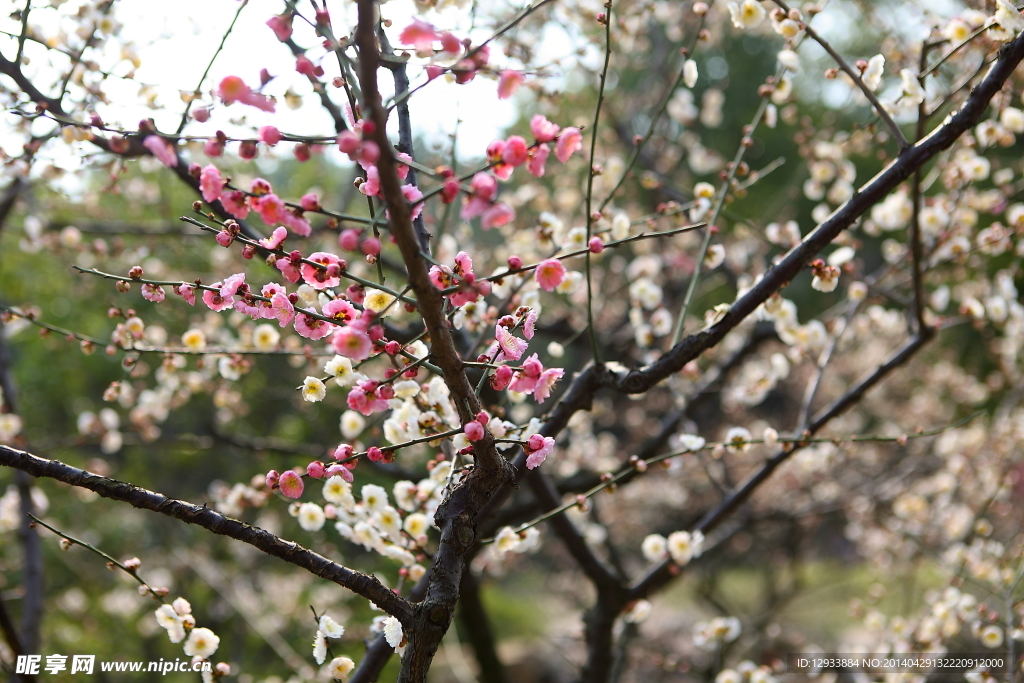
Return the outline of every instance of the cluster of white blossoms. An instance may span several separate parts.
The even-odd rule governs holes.
[[[401,564],[408,570],[408,576],[415,582],[426,572],[423,566],[417,563],[417,553],[422,551],[427,541],[427,534],[431,526],[431,516],[441,502],[445,486],[451,472],[451,464],[445,460],[436,464],[429,476],[416,483],[405,480],[397,482],[393,489],[396,508],[390,504],[387,491],[378,485],[370,484],[362,486],[358,503],[354,498],[351,485],[336,474],[325,481],[322,497],[329,503],[322,515],[336,520],[335,527],[342,537]],[[300,506],[312,505],[318,507],[313,503],[305,503]]]
[[[763,665],[758,665],[751,661],[747,660],[741,662],[734,668],[724,669],[717,674],[715,678],[715,683],[776,683],[778,679],[770,667]]]
[[[313,657],[318,665],[324,665],[328,652],[327,639],[339,639],[345,634],[345,628],[329,616],[325,614],[320,616],[313,643]],[[348,657],[340,656],[334,658],[324,666],[321,672],[324,676],[334,679],[342,680],[354,670],[356,664]]]
[[[714,650],[726,643],[735,641],[740,635],[742,630],[740,620],[735,617],[717,617],[707,622],[700,622],[695,625],[693,631],[693,641],[695,646],[708,650]]]
[[[540,545],[539,541],[540,534],[535,526],[518,532],[507,526],[502,528],[494,538],[493,548],[498,557],[511,552],[520,554],[537,550]]]
[[[684,531],[678,531],[669,535],[667,539],[659,534],[651,534],[645,537],[641,545],[642,554],[649,562],[662,562],[670,558],[676,565],[683,566],[702,554],[705,537],[701,531],[690,532]]]
[[[170,604],[164,604],[156,610],[155,615],[158,624],[167,631],[168,637],[172,643],[179,643],[185,641],[183,648],[185,654],[197,660],[206,660],[219,648],[220,638],[210,629],[203,627],[196,627],[196,621],[191,611],[191,604],[182,597],[178,597]]]

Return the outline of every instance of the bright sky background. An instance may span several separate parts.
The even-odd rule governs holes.
[[[120,23],[117,36],[102,53],[101,67],[108,68],[119,60],[121,42],[131,42],[142,64],[131,79],[108,77],[104,88],[111,102],[98,110],[106,122],[135,129],[140,119],[153,117],[160,131],[174,132],[184,106],[179,91],[192,92],[239,6],[238,0],[116,0],[114,16]],[[285,132],[304,134],[333,134],[333,125],[305,78],[294,71],[295,60],[288,48],[277,41],[265,21],[285,7],[281,0],[249,0],[203,86],[202,104],[212,103],[208,94],[225,75],[240,75],[249,85],[258,86],[260,68],[266,68],[276,77],[263,92],[278,97],[277,112],[269,115],[247,105],[217,106],[207,123],[191,122],[185,134],[210,135],[219,129],[236,136],[252,135],[252,127],[241,128],[231,122],[258,126],[272,123]],[[458,150],[460,157],[480,156],[489,142],[516,119],[516,100],[498,100],[496,80],[479,77],[465,85],[448,84],[438,78],[410,100],[415,133],[430,144],[445,147],[459,119]],[[72,31],[84,22],[74,17],[82,0],[68,0],[54,10],[46,0],[37,0],[29,21],[45,39]],[[571,39],[556,23],[550,23],[536,41],[540,64],[572,53]],[[480,42],[490,36],[489,30],[471,31],[467,13],[455,7],[426,16],[436,26]],[[382,15],[394,23],[389,33],[397,48],[399,32],[417,12],[411,0],[394,0],[382,6]],[[350,34],[355,22],[355,3],[329,2],[336,35]],[[337,61],[319,46],[306,53],[316,64],[322,61],[327,81],[340,73]],[[294,39],[302,46],[319,44],[310,26],[296,18]],[[289,86],[298,94],[309,95],[306,106],[294,111],[285,106],[283,95]],[[37,44],[26,49],[33,61],[25,70],[31,74],[51,57]],[[140,105],[140,89],[145,83],[155,86],[157,110]],[[519,3],[487,5],[501,19],[514,16]],[[5,14],[0,20],[0,31],[17,32],[21,27]],[[414,62],[408,69],[413,88],[426,79]],[[4,54],[13,58],[15,40],[3,36],[0,41]],[[382,69],[380,82],[386,98],[391,92],[391,75]],[[499,67],[509,64],[500,49],[492,50],[492,64]],[[130,63],[122,61],[112,71],[122,76],[130,70]],[[2,132],[6,124],[0,124],[0,146],[12,144],[12,138]],[[338,104],[346,102],[342,91],[329,88]],[[75,162],[69,158],[58,157],[59,164],[70,166]],[[53,78],[38,83],[47,91]],[[59,57],[52,62],[63,66],[67,60]],[[517,97],[530,98],[525,89]]]

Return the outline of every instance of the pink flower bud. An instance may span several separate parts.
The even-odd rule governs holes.
[[[340,233],[338,240],[339,247],[344,250],[352,252],[356,251],[359,247],[360,232],[355,229],[346,229]]]
[[[326,468],[326,476],[330,477],[335,476],[339,476],[347,482],[351,483],[354,478],[349,468],[341,464],[333,464]]]
[[[475,417],[475,420],[481,424],[486,426],[490,419],[490,417],[486,411],[481,410]]]
[[[538,450],[544,447],[545,441],[543,436],[539,434],[534,434],[529,438],[528,442],[528,446],[530,450]]]
[[[604,249],[604,244],[600,237],[594,235],[589,241],[589,249],[591,253],[600,254]]]
[[[398,354],[401,350],[401,346],[399,342],[392,340],[385,344],[385,350],[388,354],[393,356]]]
[[[352,446],[348,444],[341,444],[334,450],[333,457],[337,460],[341,460],[345,459],[349,457],[353,454],[354,450]]]
[[[325,469],[324,464],[320,461],[313,461],[308,464],[306,470],[307,474],[311,477],[317,479],[323,478],[325,474]]]
[[[379,255],[381,248],[380,240],[375,237],[370,237],[362,241],[360,247],[363,254],[370,255]]]
[[[470,421],[464,427],[464,431],[466,436],[469,441],[474,442],[481,440],[484,436],[485,432],[484,427],[477,421]]]
[[[352,155],[360,148],[361,140],[356,134],[347,130],[338,135],[337,141],[340,151],[348,155]]]
[[[383,453],[380,448],[374,446],[369,448],[366,454],[368,459],[373,462],[379,462],[384,458]]]
[[[226,230],[222,230],[217,234],[215,238],[219,245],[226,248],[230,246],[234,240],[234,236],[230,232]]]
[[[315,211],[320,210],[321,206],[315,193],[308,193],[303,195],[300,201],[303,210],[308,211]]]
[[[514,270],[518,270],[522,267],[523,263],[521,258],[515,255],[509,257],[507,262],[509,269]]]
[[[503,365],[496,369],[490,380],[490,383],[493,389],[500,391],[507,388],[513,377],[514,373],[512,369]]]

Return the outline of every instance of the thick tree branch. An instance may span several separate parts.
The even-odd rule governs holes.
[[[404,624],[411,623],[414,610],[411,604],[386,587],[375,578],[349,569],[295,543],[281,538],[262,529],[228,517],[209,508],[174,499],[133,485],[75,468],[56,460],[44,459],[23,451],[0,445],[0,464],[25,472],[33,476],[50,478],[93,491],[103,497],[128,503],[137,508],[154,511],[206,529],[211,532],[244,542],[320,577],[332,581],[373,602],[388,613],[398,618]]]
[[[922,334],[914,337],[888,360],[818,415],[805,428],[803,433],[810,436],[818,432],[829,422],[859,402],[865,393],[894,371],[908,362],[935,334],[933,328],[926,328]],[[758,487],[765,482],[778,467],[798,451],[800,447],[784,448],[767,460],[756,473],[704,517],[695,528],[705,534],[717,527],[751,497]],[[629,600],[635,600],[646,597],[673,579],[677,574],[671,562],[666,562],[654,569],[629,589]]]
[[[387,115],[379,92],[377,75],[380,59],[376,38],[377,6],[373,0],[358,0],[358,22],[355,38],[359,56],[360,81],[364,116],[374,123],[373,138],[380,150],[378,166],[382,192],[388,207],[390,229],[402,255],[411,289],[415,292],[419,310],[430,337],[431,354],[444,379],[463,425],[474,419],[481,407],[456,348],[444,311],[444,297],[429,279],[428,267],[412,224],[410,206],[404,199],[395,166],[395,153],[386,134]],[[418,610],[414,626],[405,632],[410,642],[404,656],[400,682],[425,682],[432,659],[453,618],[466,557],[477,536],[475,520],[478,512],[495,493],[513,478],[510,466],[495,448],[493,436],[485,431],[484,438],[474,443],[476,465],[454,489],[435,514],[435,522],[441,529],[440,543],[430,571],[426,598]]]

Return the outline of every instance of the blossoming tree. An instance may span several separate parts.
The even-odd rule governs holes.
[[[1017,68],[1024,55],[1024,17],[1006,0],[964,3],[955,16],[920,6],[880,4],[796,7],[781,1],[538,3],[467,12],[452,2],[417,2],[413,18],[396,2],[238,4],[237,14],[265,12],[260,33],[243,37],[259,76],[218,70],[232,24],[197,85],[176,108],[147,93],[154,116],[134,124],[111,109],[111,83],[133,80],[138,59],[119,33],[117,1],[18,8],[0,51],[5,120],[4,262],[38,258],[61,279],[74,267],[77,311],[108,314],[110,325],[60,326],[48,312],[47,273],[33,272],[0,296],[6,333],[0,355],[0,462],[15,475],[0,505],[0,531],[21,530],[22,624],[16,627],[2,601],[3,660],[39,651],[43,604],[41,530],[100,555],[156,602],[155,622],[194,662],[219,660],[203,678],[258,675],[191,602],[146,576],[146,557],[117,561],[88,533],[62,525],[33,481],[54,480],[228,537],[286,562],[290,571],[343,587],[382,614],[360,623],[312,604],[313,653],[299,656],[276,630],[253,625],[300,679],[376,680],[394,652],[401,653],[399,681],[424,681],[458,613],[481,681],[510,681],[478,586],[510,568],[571,566],[583,624],[565,650],[583,681],[653,680],[680,674],[726,682],[773,680],[805,642],[771,620],[783,597],[771,576],[766,618],[718,601],[716,561],[765,562],[838,519],[848,548],[875,569],[932,561],[943,578],[925,608],[890,618],[866,596],[851,609],[871,635],[833,645],[901,653],[1008,649],[1008,667],[971,670],[971,681],[1007,675],[1021,631],[1020,453],[1024,434],[1019,361],[1024,322],[1018,291],[1024,217],[1016,136],[1024,132]],[[39,369],[12,361],[32,325],[111,361],[89,366],[118,378],[82,399],[110,405],[74,411],[78,437],[66,440],[16,400]],[[487,80],[487,98],[516,101],[521,121],[471,159],[414,126],[415,101],[440,110],[453,91]],[[108,458],[175,440],[205,453],[217,481],[201,505],[110,477]],[[179,184],[160,236],[110,218],[117,201],[138,201],[138,165]],[[702,577],[715,617],[692,621],[681,644],[676,621],[655,621],[659,593],[691,573]],[[80,220],[68,221],[40,193],[69,186],[60,169],[73,158],[108,190],[86,190]],[[282,151],[332,177],[297,187],[255,159]],[[583,56],[542,64],[537,36],[556,23]],[[319,106],[334,130],[295,130],[283,106]],[[276,457],[272,469],[222,464],[212,444]],[[364,572],[345,561],[358,547],[381,559]],[[274,45],[290,54],[287,74],[261,58]],[[183,415],[206,399],[208,434]],[[762,65],[725,59],[735,49],[766,57]],[[314,426],[290,429],[278,419],[291,411]],[[286,511],[299,527],[284,533],[273,512]],[[154,247],[158,240],[186,236],[188,248]],[[116,521],[119,508],[95,501],[96,514]],[[853,13],[863,20],[863,34],[844,30]],[[586,87],[572,87],[565,70],[588,77]],[[214,584],[228,597],[242,578]],[[57,449],[80,468],[41,453]],[[83,231],[111,233],[90,243]]]

